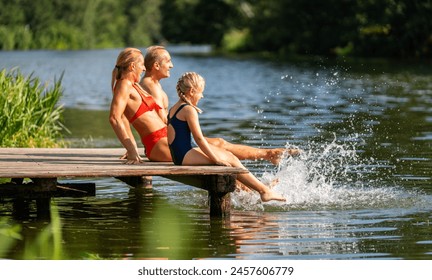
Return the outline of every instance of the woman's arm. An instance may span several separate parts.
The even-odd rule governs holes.
[[[138,147],[136,142],[132,131],[130,125],[129,121],[123,113],[122,117],[122,121],[131,141],[132,141],[137,151],[138,151]],[[127,150],[126,153],[119,159],[127,159],[128,155]]]
[[[126,163],[138,163],[143,161],[140,157],[135,140],[129,125],[125,125],[125,121],[124,112],[126,108],[127,103],[130,97],[130,87],[127,81],[121,81],[118,87],[114,93],[111,105],[109,120],[112,127],[117,137],[120,141],[127,151],[127,159]]]

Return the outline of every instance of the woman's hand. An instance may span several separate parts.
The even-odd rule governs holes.
[[[126,159],[127,159],[128,155],[127,150],[120,158],[121,160]]]
[[[143,160],[137,152],[133,152],[133,153],[126,152],[122,157],[122,159],[126,159],[127,160],[123,163],[126,164],[139,164],[144,162]]]

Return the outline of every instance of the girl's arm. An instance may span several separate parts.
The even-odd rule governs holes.
[[[211,147],[202,133],[202,131],[199,122],[198,114],[196,110],[190,106],[186,106],[184,109],[186,114],[185,118],[187,122],[195,141],[199,147],[215,164],[220,165],[231,166],[228,162],[220,160],[217,156],[213,151]]]

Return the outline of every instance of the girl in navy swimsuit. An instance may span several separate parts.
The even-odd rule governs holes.
[[[245,168],[237,157],[225,150],[209,144],[202,133],[197,114],[203,112],[197,107],[198,101],[202,98],[205,85],[205,81],[199,74],[192,72],[187,72],[179,79],[176,87],[179,99],[170,110],[168,116],[168,142],[173,160],[176,165],[207,165],[212,164]],[[285,201],[284,197],[274,192],[268,187],[258,180],[251,172],[239,174],[237,178],[240,182],[247,187],[258,192],[263,202],[272,200]],[[195,141],[197,145],[193,145],[192,136]]]

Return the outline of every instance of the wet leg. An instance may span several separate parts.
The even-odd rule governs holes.
[[[287,201],[284,197],[274,192],[268,187],[256,178],[251,172],[246,172],[248,173],[239,174],[236,179],[245,186],[250,189],[254,190],[258,192],[263,202],[274,200],[279,201]],[[183,161],[183,165],[193,165],[210,164],[212,163],[208,157],[198,148],[194,148],[187,153]],[[221,148],[213,147],[213,152],[217,154],[220,159],[229,162],[232,166],[241,168],[245,169],[240,160],[231,153]]]
[[[270,162],[275,165],[279,164],[280,161],[285,152],[293,156],[297,155],[301,152],[297,149],[273,148],[268,149],[262,148],[257,148],[239,144],[233,144],[228,142],[221,138],[207,138],[208,142],[213,145],[226,150],[230,152],[235,155],[238,159],[243,160],[265,160]]]

